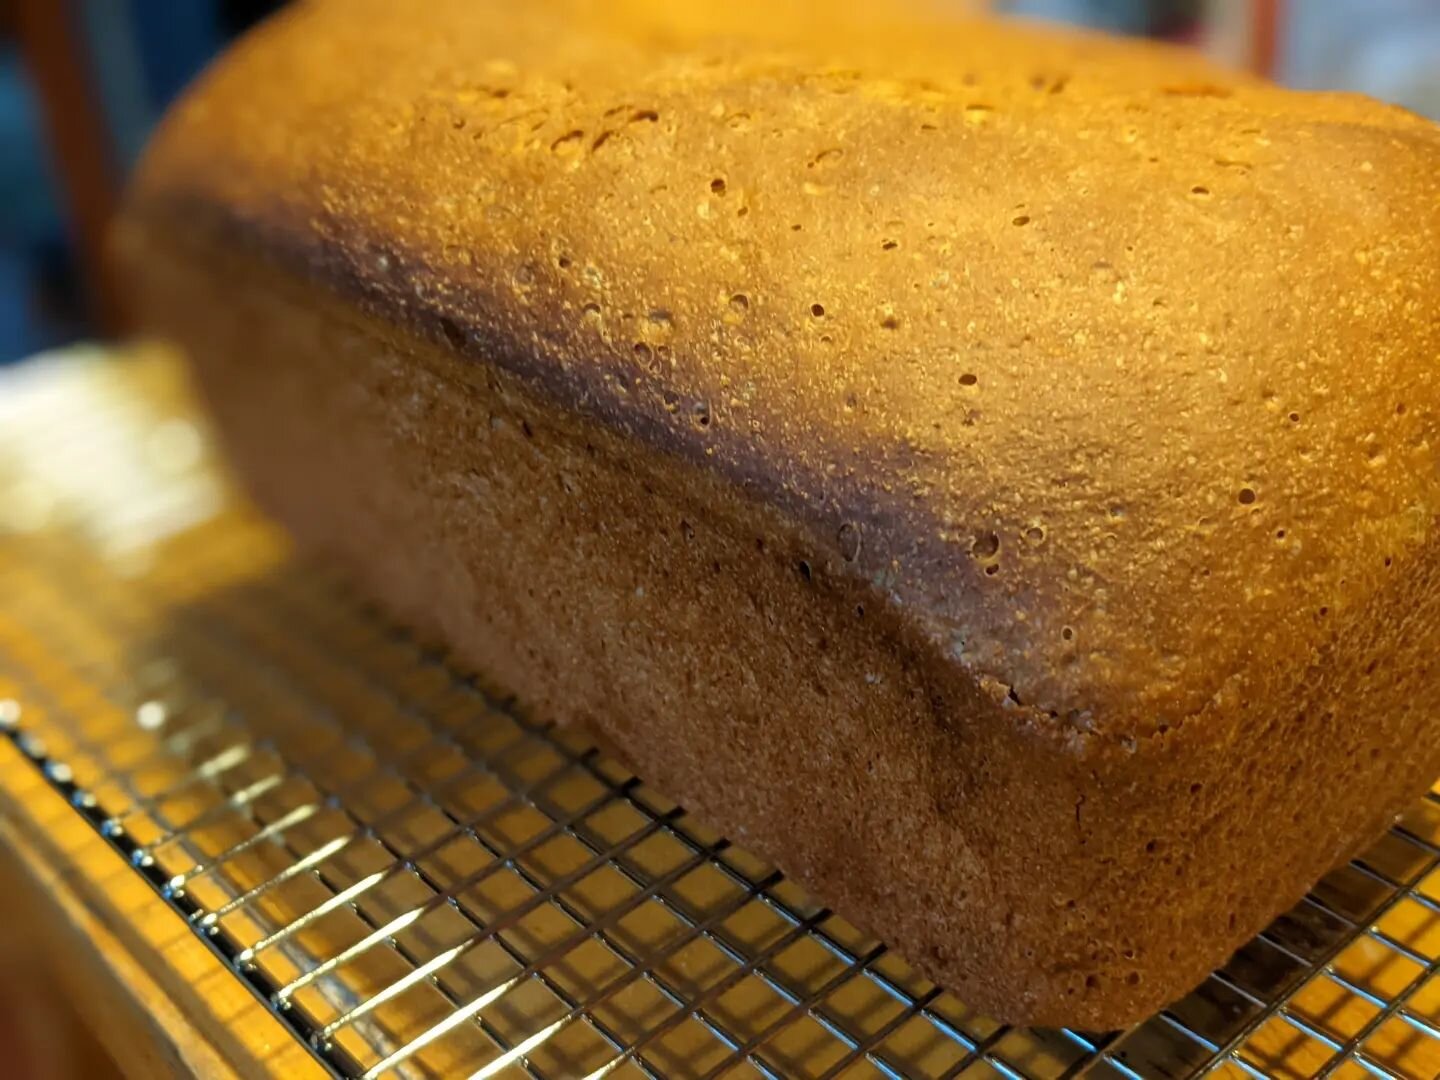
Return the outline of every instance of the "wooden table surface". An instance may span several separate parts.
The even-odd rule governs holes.
[[[0,878],[6,883],[0,912],[12,941],[7,969],[10,997],[24,996],[36,971],[44,974],[56,996],[47,1003],[56,1027],[56,1037],[41,1042],[43,1051],[69,1050],[60,1033],[76,1031],[79,1018],[124,1075],[133,1078],[199,1077],[229,1080],[236,1077],[319,1078],[326,1074],[285,1028],[274,1018],[135,872],[8,742],[0,742]],[[59,1062],[55,1076],[94,1077],[98,1056],[87,1050],[68,1062]]]

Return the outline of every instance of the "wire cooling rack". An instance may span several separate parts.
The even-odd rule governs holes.
[[[1436,1077],[1440,1066],[1440,796],[1422,802],[1362,857],[1334,873],[1185,1000],[1133,1029],[1112,1034],[1008,1028],[964,1007],[885,949],[575,737],[527,717],[433,649],[388,624],[324,569],[291,560],[276,532],[227,498],[208,463],[204,436],[155,364],[117,368],[95,359],[49,361],[0,381],[0,597],[0,730],[337,1077],[710,1078],[1312,1076]]]

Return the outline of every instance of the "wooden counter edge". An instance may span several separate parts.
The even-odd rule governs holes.
[[[234,1080],[243,1077],[317,1080],[328,1075],[279,1021],[270,1014],[183,922],[8,741],[0,741],[0,876],[17,895],[17,906],[42,938],[48,969],[89,1027],[128,1077],[195,1077]]]

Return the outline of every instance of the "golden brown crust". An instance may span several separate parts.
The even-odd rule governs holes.
[[[1425,121],[1360,99],[1285,94],[1137,47],[973,26],[857,30],[842,17],[804,38],[799,7],[779,12],[759,52],[735,24],[651,13],[646,4],[432,2],[426,21],[378,0],[303,5],[240,46],[176,112],[147,161],[130,210],[133,248],[155,320],[186,339],[258,493],[309,540],[340,551],[391,603],[437,616],[461,647],[546,707],[587,716],[653,775],[982,1004],[1015,1018],[1113,1023],[1184,989],[1440,767],[1430,749],[1388,769],[1398,740],[1437,743],[1419,711],[1437,633],[1434,357],[1440,354],[1440,135]],[[621,596],[645,545],[595,541],[625,574],[601,575],[581,545],[542,563],[544,505],[513,486],[503,515],[432,487],[427,469],[502,483],[504,462],[458,421],[494,404],[497,385],[556,433],[556,458],[608,442],[612,471],[585,474],[634,521],[707,524],[736,581],[717,589],[707,622],[679,595],[647,612]],[[655,656],[648,683],[626,679],[615,656],[569,670],[598,628],[534,597],[509,599],[480,565],[504,535],[543,581],[581,577],[579,602],[636,622],[674,621],[669,638],[626,637],[627,656]],[[297,307],[262,297],[289,288],[348,298],[368,319],[346,367],[306,356]],[[228,247],[263,319],[221,319],[225,289],[148,266],[213,267]],[[889,690],[863,689],[799,643],[819,634],[855,662],[899,664]],[[356,410],[334,430],[267,435],[254,401],[298,425],[328,392]],[[835,753],[788,785],[825,807],[797,826],[784,772],[825,727],[833,714]],[[746,598],[796,586],[800,560],[812,577],[759,637]],[[347,489],[343,454],[361,455],[378,477],[374,499]],[[713,680],[689,722],[675,720],[686,670]],[[612,536],[624,521],[593,507],[576,535]],[[755,713],[776,710],[750,739],[726,727],[729,712]],[[756,531],[783,538],[783,555],[741,557]],[[627,468],[654,473],[631,504],[616,477]],[[766,648],[812,680],[789,693]],[[654,551],[643,566],[682,573],[692,557]],[[429,420],[401,415],[406,370]],[[755,662],[748,682],[719,658],[736,650]],[[847,830],[871,835],[856,851],[836,847]],[[852,759],[871,748],[885,783]],[[336,314],[324,334],[361,334]],[[296,412],[275,386],[313,403]]]
[[[140,205],[195,202],[325,278],[356,284],[383,310],[550,382],[559,400],[605,414],[643,439],[726,471],[838,536],[848,522],[862,539],[852,573],[877,580],[963,650],[962,663],[1078,729],[1137,736],[1196,713],[1257,647],[1236,621],[1266,626],[1268,658],[1290,665],[1327,636],[1320,608],[1337,611],[1372,592],[1387,557],[1403,562],[1429,529],[1431,358],[1440,350],[1436,129],[1418,119],[1366,102],[1199,83],[1136,89],[1158,74],[1150,56],[1121,51],[1068,72],[1021,65],[1017,43],[995,30],[965,29],[932,46],[945,65],[928,79],[896,79],[787,51],[758,56],[709,40],[672,52],[583,25],[563,35],[545,5],[485,5],[462,0],[417,21],[393,5],[310,5],[246,43],[177,114],[148,165]]]
[[[948,655],[927,645],[875,591],[814,562],[815,537],[704,468],[636,452],[630,439],[538,397],[524,381],[416,339],[260,262],[152,228],[135,242],[150,319],[186,345],[240,469],[262,501],[310,547],[333,555],[406,620],[442,635],[544,718],[591,723],[648,777],[726,833],[766,856],[972,1005],[1009,1020],[1114,1027],[1179,996],[1405,804],[1437,770],[1433,690],[1440,594],[1433,549],[1415,575],[1396,576],[1311,667],[1302,692],[1216,706],[1218,722],[1235,712],[1245,723],[1192,723],[1127,748],[1093,743],[1083,755],[991,700]],[[1414,596],[1397,649],[1386,615]]]

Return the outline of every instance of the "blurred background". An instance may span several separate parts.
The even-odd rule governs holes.
[[[102,273],[104,233],[128,170],[165,105],[229,39],[281,4],[281,0],[0,0],[0,364],[65,342],[124,331],[124,317]],[[1440,0],[935,0],[962,8],[987,7],[1001,13],[1076,23],[1116,32],[1189,43],[1227,62],[1299,87],[1359,90],[1440,119]]]

